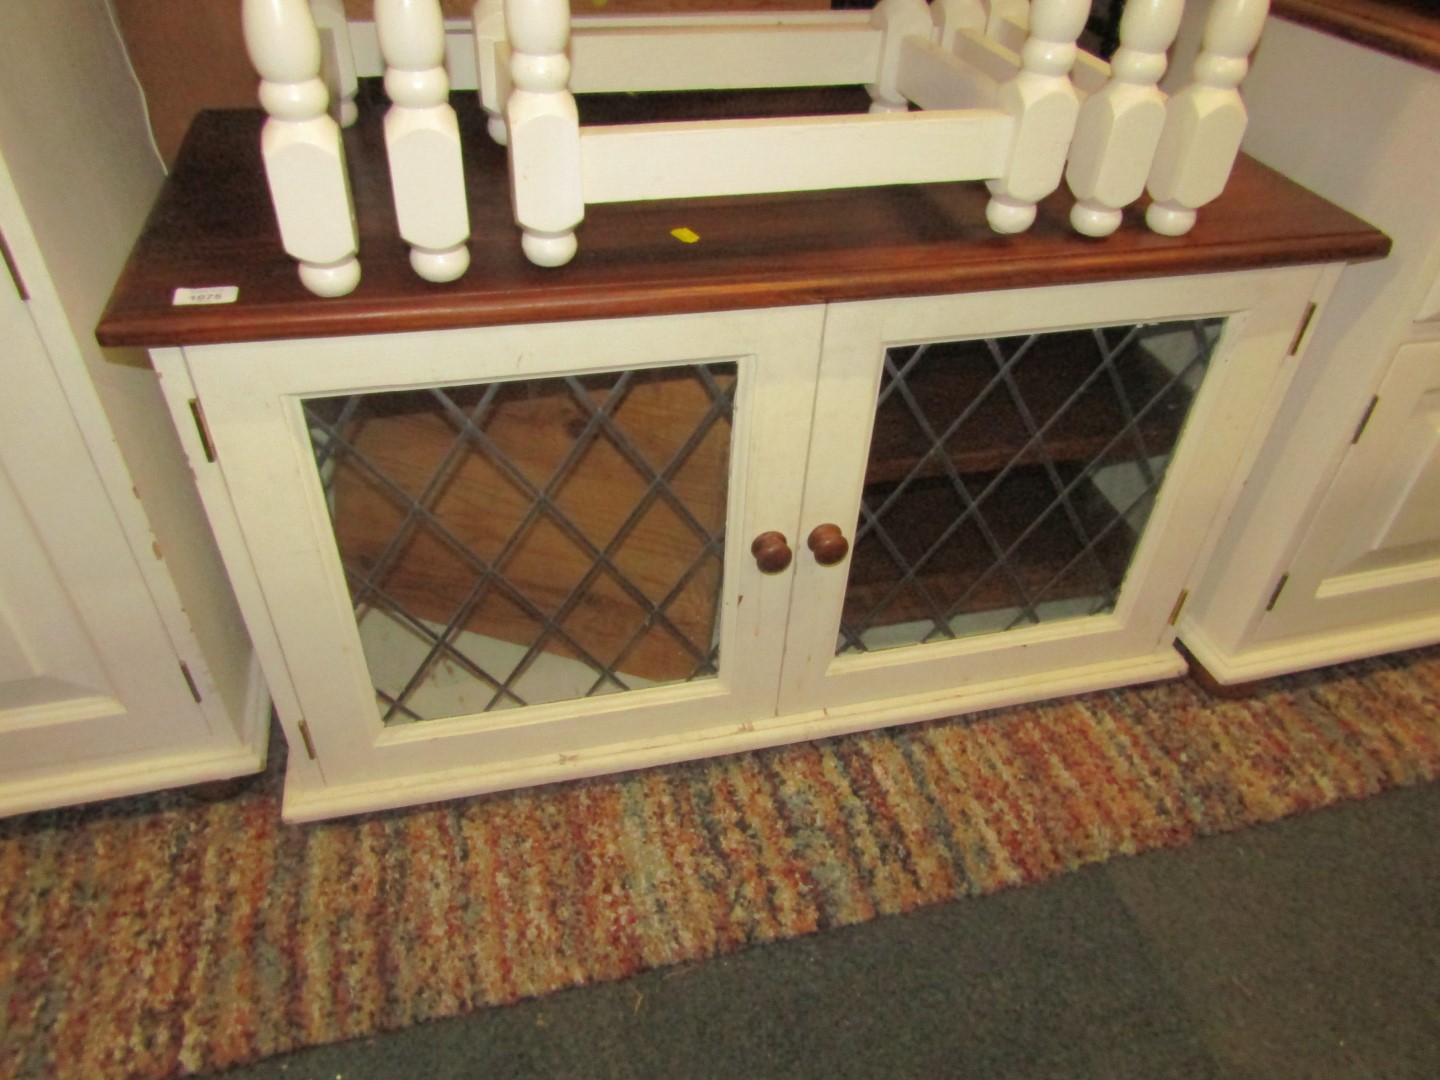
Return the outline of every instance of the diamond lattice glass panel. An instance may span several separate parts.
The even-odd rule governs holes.
[[[1194,398],[1223,328],[1223,319],[1208,319],[894,347],[887,351],[837,650],[842,653],[894,647],[1105,613],[1113,608]]]
[[[303,406],[381,716],[388,723],[403,723],[618,692],[715,676],[735,364],[716,364],[310,399]]]

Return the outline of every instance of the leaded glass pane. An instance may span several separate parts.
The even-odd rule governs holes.
[[[403,723],[619,692],[714,676],[718,669],[718,630],[735,364],[714,364],[309,399],[303,406],[381,717],[388,723]]]
[[[1112,610],[1224,323],[1220,318],[893,347],[887,351],[837,651],[847,653],[941,640],[1105,613]]]

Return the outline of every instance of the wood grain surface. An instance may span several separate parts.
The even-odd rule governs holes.
[[[1387,254],[1390,240],[1377,230],[1251,160],[1241,159],[1224,196],[1201,211],[1196,229],[1181,239],[1158,236],[1144,227],[1139,207],[1131,209],[1117,234],[1099,241],[1074,234],[1067,221],[1072,198],[1064,189],[1044,202],[1035,227],[1018,237],[994,234],[985,222],[986,186],[976,182],[594,206],[579,229],[580,254],[558,270],[537,268],[524,259],[511,215],[504,150],[487,139],[478,107],[469,94],[454,97],[463,133],[472,228],[472,269],[458,282],[437,286],[415,277],[397,232],[380,130],[381,109],[371,104],[345,137],[361,237],[362,282],[350,296],[323,301],[306,292],[281,247],[257,151],[263,115],[257,110],[206,112],[198,118],[98,327],[101,344],[162,346],[721,310],[1100,281],[1373,258]],[[797,115],[859,111],[869,100],[858,90],[606,96],[581,100],[585,122],[733,115]],[[208,307],[172,307],[176,287],[238,286],[238,302]],[[684,227],[700,237],[684,244],[671,234]]]
[[[1273,0],[1272,13],[1293,22],[1307,25],[1354,42],[1440,71],[1440,4],[1435,0]]]
[[[362,575],[413,616],[444,626],[457,616],[479,573],[458,551],[474,552],[504,580],[485,589],[459,625],[471,632],[525,646],[540,641],[544,652],[575,658],[567,640],[606,667],[659,682],[689,678],[708,658],[719,609],[721,559],[705,552],[707,541],[724,533],[730,445],[728,420],[718,420],[683,454],[712,402],[691,369],[679,366],[631,377],[618,403],[609,401],[609,418],[635,454],[659,472],[676,461],[658,498],[647,476],[604,433],[576,445],[589,413],[557,377],[507,383],[485,414],[486,451],[473,445],[453,460],[454,422],[424,390],[370,395],[345,432],[347,445],[365,459],[340,454],[334,480],[334,528],[341,559],[355,581]],[[417,498],[448,460],[445,478],[426,503],[428,518],[410,522],[395,487]],[[616,380],[604,375],[587,381],[592,409],[604,408]],[[536,515],[534,495],[514,479],[518,472],[538,487],[549,487],[553,505]],[[719,364],[713,374],[723,390],[734,385],[734,368]],[[471,410],[473,388],[451,388],[450,394]],[[596,552],[604,549],[610,570],[595,573]],[[562,632],[544,632],[543,619],[557,619]],[[675,508],[678,503],[692,516],[688,523]]]

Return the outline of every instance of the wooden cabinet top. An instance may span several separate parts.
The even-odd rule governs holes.
[[[1440,71],[1440,7],[1435,0],[1273,0],[1272,12],[1281,17]]]
[[[416,277],[396,228],[380,126],[382,108],[369,104],[345,140],[360,233],[361,285],[348,297],[321,300],[306,292],[281,247],[257,149],[263,113],[247,110],[203,113],[195,122],[97,329],[102,345],[168,346],[750,308],[1139,278],[1382,257],[1390,247],[1385,234],[1251,160],[1242,157],[1223,197],[1201,210],[1197,226],[1182,239],[1153,235],[1134,206],[1117,234],[1098,240],[1075,235],[1067,221],[1072,198],[1064,188],[1042,204],[1036,224],[1022,236],[998,236],[985,224],[986,186],[976,182],[592,206],[578,231],[579,254],[558,270],[537,268],[524,259],[511,213],[504,150],[490,142],[473,95],[455,95],[464,142],[472,233],[470,271],[457,282],[437,286]],[[609,95],[581,101],[584,122],[733,115],[799,115],[864,110],[864,94],[804,91],[759,94]],[[176,288],[238,287],[235,303],[174,306]],[[672,231],[687,230],[699,239],[683,243]]]

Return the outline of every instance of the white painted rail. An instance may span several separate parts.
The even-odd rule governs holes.
[[[991,197],[986,216],[993,230],[1003,233],[1023,232],[1034,222],[1037,202],[1059,186],[1079,110],[1079,97],[1068,76],[1078,51],[1075,41],[1084,27],[1089,9],[1088,0],[1036,0],[1030,9],[1029,36],[1021,50],[1021,70],[1000,88],[999,107],[1016,119],[1010,155],[1001,175],[989,181]]]
[[[997,232],[1029,229],[1040,201],[1066,181],[1076,198],[1070,219],[1076,231],[1099,238],[1111,233],[1147,188],[1153,201],[1145,219],[1154,231],[1177,236],[1192,227],[1198,209],[1221,193],[1237,154],[1246,119],[1238,89],[1265,18],[1269,0],[1216,0],[1192,83],[1168,101],[1158,86],[1185,0],[1129,0],[1113,64],[1078,49],[1089,0],[881,0],[873,11],[592,17],[572,19],[567,0],[476,0],[471,20],[442,20],[437,0],[376,0],[376,22],[342,22],[344,0],[245,0],[247,33],[268,111],[266,162],[286,244],[311,289],[337,296],[355,252],[338,134],[325,127],[320,54],[340,119],[350,116],[356,78],[384,74],[392,106],[385,122],[397,213],[417,273],[436,282],[464,273],[469,224],[457,126],[445,96],[450,89],[477,90],[493,140],[509,147],[512,203],[523,250],[539,266],[560,266],[574,257],[586,203],[944,181],[986,181],[992,193],[986,217]],[[580,126],[574,93],[864,84],[873,98],[869,116],[643,124],[586,129]]]
[[[509,139],[512,194],[516,218],[522,230],[521,245],[527,257],[537,265],[554,267],[568,262],[578,250],[574,230],[583,218],[582,163],[578,110],[569,87],[570,65],[566,52],[570,33],[568,0],[505,0],[504,11],[510,45],[510,76],[513,86],[504,110]]]
[[[392,104],[383,124],[400,236],[411,245],[410,263],[419,276],[433,282],[449,282],[461,276],[469,266],[468,240],[470,231],[458,121],[449,101],[449,80],[444,67],[445,35],[439,0],[375,0],[376,23],[382,55],[386,62],[385,87]]]
[[[309,0],[311,12],[318,31],[322,54],[322,71],[331,100],[331,114],[343,128],[352,126],[358,117],[357,95],[358,91],[358,78],[344,0]]]
[[[1197,57],[1192,83],[1168,101],[1166,121],[1147,186],[1153,200],[1145,220],[1154,231],[1174,237],[1188,232],[1196,220],[1196,210],[1221,194],[1237,157],[1248,119],[1238,88],[1249,68],[1248,58],[1258,42],[1269,7],[1269,0],[1215,0],[1206,26],[1201,54]]]
[[[1077,231],[1095,238],[1111,234],[1121,223],[1123,209],[1142,195],[1166,119],[1166,98],[1156,85],[1166,69],[1166,52],[1177,34],[1184,0],[1128,0],[1120,27],[1120,45],[1111,61],[1111,76],[1107,84],[1083,103],[1070,152],[1066,179],[1077,201],[1071,212],[1071,223]]]
[[[306,0],[244,0],[242,15],[248,53],[261,79],[259,98],[269,116],[263,128],[261,152],[284,249],[299,262],[299,276],[308,289],[320,296],[331,297],[349,294],[359,283],[358,238],[339,125],[327,112],[330,97],[322,78],[320,37]]]

